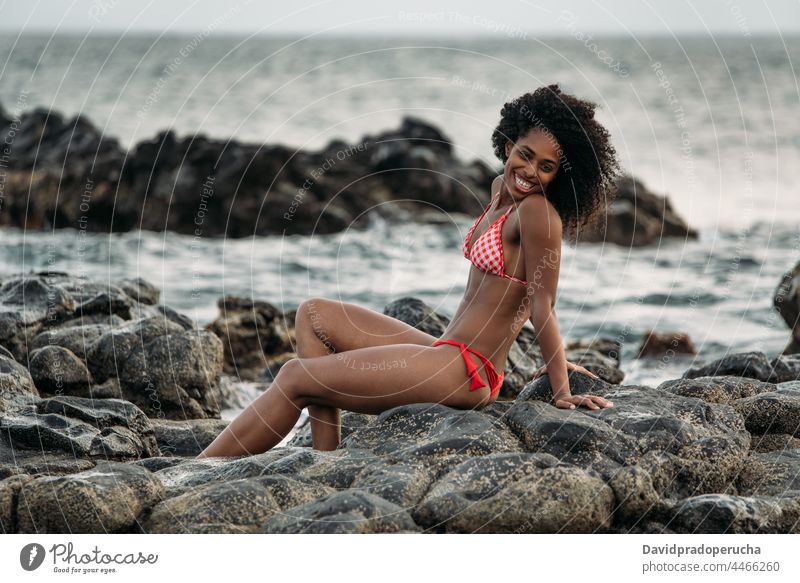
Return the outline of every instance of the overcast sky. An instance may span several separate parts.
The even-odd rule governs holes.
[[[563,18],[568,15],[584,33],[607,34],[665,34],[708,33],[795,34],[800,31],[800,0],[564,0],[554,3],[543,0],[400,0],[388,2],[377,0],[242,0],[227,2],[216,0],[138,0],[0,0],[0,30],[40,32],[159,32],[192,33],[204,31],[208,34],[257,32],[291,34],[430,34],[465,35],[564,34]]]

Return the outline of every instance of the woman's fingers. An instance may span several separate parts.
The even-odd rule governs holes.
[[[594,395],[573,395],[571,396],[557,400],[555,404],[557,408],[575,409],[577,405],[581,405],[593,410],[599,410],[600,408],[613,407],[613,402],[607,400],[601,397]]]

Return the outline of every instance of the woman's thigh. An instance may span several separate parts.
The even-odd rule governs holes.
[[[301,303],[298,309],[296,325],[301,326],[301,319],[305,319],[305,325],[327,346],[338,352],[350,351],[361,348],[402,344],[411,344],[430,346],[438,339],[397,319],[355,304],[322,298],[311,298]]]
[[[410,344],[397,344],[385,346],[369,347],[318,357],[294,359],[286,363],[280,370],[285,377],[276,379],[278,385],[290,390],[301,406],[317,405],[341,408],[356,412],[376,414],[393,407],[411,403],[434,402],[460,408],[481,408],[490,402],[490,390],[487,386],[470,392],[470,383],[459,348],[448,345],[435,348]]]

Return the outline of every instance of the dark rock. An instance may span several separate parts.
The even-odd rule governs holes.
[[[774,384],[745,377],[725,375],[716,376],[685,378],[668,380],[660,384],[656,389],[679,395],[699,398],[709,402],[731,404],[740,399],[760,394],[774,391],[776,387]]]
[[[183,332],[182,328],[173,322],[162,317],[150,317],[125,323],[125,325],[117,328],[109,328],[87,348],[86,353],[88,357],[87,364],[96,382],[103,382],[111,377],[121,377],[125,365],[132,353],[145,347],[158,338],[171,334],[179,334]]]
[[[274,515],[299,505],[307,503],[331,493],[332,489],[309,482],[282,476],[258,476],[249,478],[210,483],[178,496],[167,499],[157,505],[143,522],[142,528],[145,533],[257,533],[261,525]]]
[[[72,227],[89,231],[118,232],[140,228],[156,231],[168,230],[209,237],[245,237],[250,235],[329,233],[367,226],[370,211],[404,224],[423,204],[443,212],[477,212],[483,203],[475,193],[485,193],[496,173],[479,159],[466,164],[455,157],[449,140],[439,130],[422,120],[406,117],[396,129],[362,137],[356,145],[335,141],[318,151],[303,151],[279,145],[249,144],[194,135],[178,138],[171,129],[136,144],[126,153],[115,140],[107,138],[82,116],[66,121],[57,113],[40,108],[22,114],[7,162],[8,167],[0,225],[8,224],[30,229]],[[148,303],[136,290],[135,282],[127,287],[137,302]],[[265,201],[264,184],[270,185]]]
[[[0,414],[10,415],[25,408],[30,408],[40,396],[28,370],[22,365],[6,354],[0,354]]]
[[[734,353],[704,365],[692,367],[683,373],[682,378],[694,378],[708,376],[719,376],[726,375],[752,378],[766,382],[770,381],[772,374],[772,365],[765,354],[757,351],[752,352]]]
[[[621,364],[622,345],[620,341],[614,338],[601,337],[588,340],[581,340],[571,341],[566,344],[566,352],[577,352],[582,350],[591,353],[599,353],[600,355],[613,361],[613,367],[619,368]]]
[[[679,532],[719,534],[750,534],[768,532],[773,532],[772,525],[780,520],[782,513],[780,505],[767,499],[759,498],[748,498],[719,494],[705,494],[686,499],[675,508],[673,521],[670,525]]]
[[[782,434],[769,433],[761,435],[753,435],[751,443],[751,450],[755,452],[765,453],[775,451],[780,451],[800,448],[800,439],[788,434]]]
[[[628,247],[634,247],[661,243],[663,238],[678,237],[685,240],[698,238],[697,231],[687,226],[686,222],[674,211],[668,198],[652,193],[638,180],[630,176],[620,176],[616,182],[615,200],[610,204],[603,219],[581,231],[579,242],[606,242]]]
[[[358,413],[347,411],[341,411],[341,438],[345,439],[355,430],[366,426],[373,422],[377,417],[377,415],[373,415]],[[298,427],[294,435],[287,444],[291,446],[308,447],[312,447],[312,438],[310,418],[307,417],[302,425]]]
[[[603,386],[603,382],[587,378],[574,394],[590,391],[614,402],[614,407],[593,411],[588,409],[560,410],[535,401],[539,398],[532,385],[508,412],[509,425],[521,438],[529,451],[543,451],[559,456],[561,460],[582,465],[588,463],[600,471],[613,472],[622,464],[639,466],[651,474],[657,491],[663,496],[681,497],[691,493],[719,491],[734,482],[749,449],[750,435],[745,430],[744,421],[733,407],[675,395],[645,386]],[[523,398],[531,398],[532,402],[524,403]]]
[[[800,353],[797,354],[779,355],[771,361],[772,373],[770,381],[774,383],[779,383],[795,381],[800,381]]]
[[[610,527],[614,498],[614,494],[597,473],[560,463],[552,456],[541,454],[508,453],[482,456],[465,461],[437,481],[419,505],[413,508],[412,512],[415,522],[426,529],[441,532],[466,533],[508,533],[603,532]]]
[[[661,497],[654,487],[652,478],[646,470],[637,466],[626,466],[612,472],[607,480],[608,485],[612,488],[615,497],[614,510],[614,527],[618,529],[624,525],[628,526],[657,517],[663,516],[668,510],[669,506]]]
[[[449,324],[451,320],[443,315],[437,313],[423,301],[412,297],[403,297],[388,304],[384,309],[384,314],[399,320],[420,330],[427,333],[436,338],[440,338]]]
[[[229,422],[221,419],[202,419],[182,420],[150,419],[160,453],[165,456],[196,456],[208,446],[227,426]]]
[[[637,358],[643,358],[648,357],[655,358],[670,357],[674,354],[697,354],[697,351],[690,337],[686,333],[674,332],[656,332],[651,330],[644,334],[639,348]]]
[[[412,459],[419,456],[437,456],[455,454],[484,455],[491,453],[522,451],[518,440],[504,424],[476,411],[455,409],[439,404],[420,403],[393,408],[383,413],[371,424],[354,432],[340,443],[340,448],[355,448],[368,450],[380,455],[390,454],[394,457]]]
[[[82,360],[87,363],[89,349],[103,334],[109,330],[109,326],[105,324],[90,324],[86,325],[73,325],[48,329],[35,336],[31,346],[31,351],[50,346],[56,346],[65,348]],[[121,319],[118,323],[124,323]]]
[[[145,280],[140,277],[134,278],[125,278],[117,282],[118,287],[124,291],[129,297],[140,303],[150,305],[158,305],[160,297],[160,290]]]
[[[763,393],[753,396],[740,399],[733,403],[734,408],[743,416],[746,428],[753,434],[778,433],[793,435],[800,438],[800,391],[783,390],[779,389],[773,392]]]
[[[512,430],[522,441],[527,451],[551,454],[557,458],[584,467],[592,463],[605,462],[602,458],[606,458],[618,464],[624,464],[635,459],[639,452],[636,442],[620,431],[616,431],[607,423],[576,410],[559,409],[541,402],[517,402],[506,414],[507,423]]]
[[[267,302],[252,300],[235,296],[227,296],[218,301],[220,316],[206,327],[221,339],[224,346],[224,365],[223,370],[226,374],[234,375],[243,380],[257,380],[269,363],[269,356],[294,351],[294,319],[289,320],[273,305]]]
[[[788,326],[791,333],[789,341],[783,352],[784,355],[800,354],[800,261],[792,269],[784,274],[774,293],[773,304]]]
[[[53,477],[49,476],[39,477],[24,483],[19,494],[18,511],[18,528],[20,533],[68,533],[72,534],[91,533],[122,533],[130,530],[143,510],[156,504],[164,495],[163,487],[152,473],[143,468],[126,464],[102,462],[90,470],[73,475]]]
[[[18,533],[17,511],[19,500],[19,492],[27,482],[33,479],[31,476],[23,474],[9,477],[0,481],[0,531],[4,534],[14,534]]]
[[[19,347],[12,342],[19,333],[38,324],[42,324],[47,319],[56,320],[75,310],[75,301],[69,293],[56,286],[49,285],[45,279],[38,276],[27,276],[3,281],[0,291],[0,343],[9,348],[17,360],[28,360],[20,357]]]
[[[131,403],[120,399],[95,399],[63,396],[47,399],[43,399],[37,403],[37,409],[40,414],[56,414],[84,421],[103,431],[113,429],[123,433],[127,431],[132,432],[138,445],[136,457],[150,457],[160,455],[152,424],[148,418],[141,410]],[[105,451],[103,455],[110,456],[115,455],[109,451]]]
[[[309,534],[338,533],[372,533],[419,532],[419,528],[404,509],[370,493],[358,491],[345,491],[335,493],[291,509],[283,513],[273,515],[258,531],[264,533],[305,533]]]
[[[33,380],[40,391],[47,393],[64,393],[71,394],[89,387],[92,383],[91,375],[82,360],[77,357],[73,352],[60,346],[47,346],[34,350],[30,355],[29,366]]]
[[[126,398],[135,403],[151,416],[164,416],[171,419],[219,417],[219,389],[218,380],[222,370],[222,344],[217,336],[204,330],[195,330],[174,334],[167,334],[156,338],[143,347],[137,346],[127,358],[119,376]]]
[[[794,492],[800,495],[800,449],[795,448],[761,453],[755,452],[748,457],[745,469],[739,477],[738,487],[739,493],[746,495],[762,495],[781,496]]]

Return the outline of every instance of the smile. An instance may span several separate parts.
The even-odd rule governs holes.
[[[516,188],[522,192],[529,192],[534,189],[535,185],[532,183],[523,179],[516,173],[514,173],[515,182]]]

